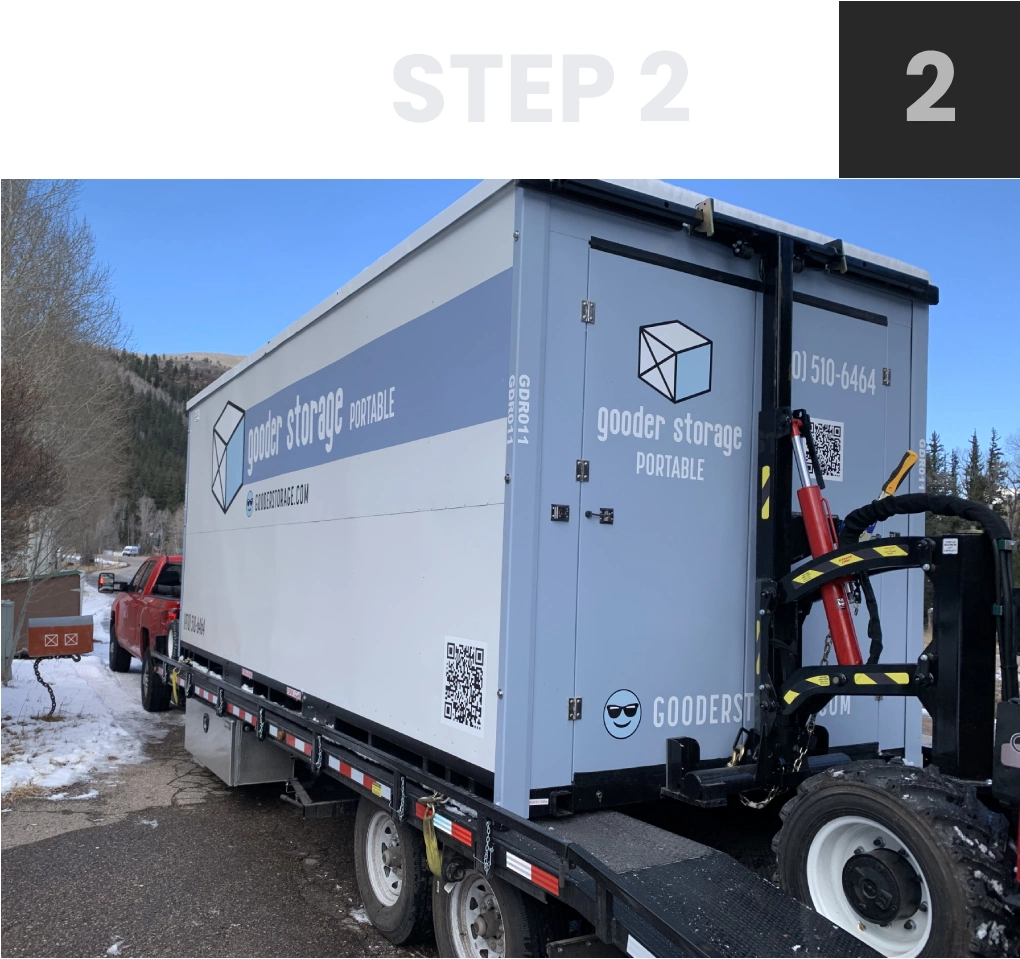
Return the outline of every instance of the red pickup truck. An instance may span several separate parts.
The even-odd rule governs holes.
[[[119,594],[112,603],[110,621],[109,666],[114,672],[128,672],[133,657],[142,661],[141,694],[143,707],[150,712],[167,710],[170,703],[170,689],[153,671],[154,663],[149,651],[167,652],[167,638],[170,624],[179,616],[183,557],[177,555],[151,557],[145,560],[130,582],[116,583]]]

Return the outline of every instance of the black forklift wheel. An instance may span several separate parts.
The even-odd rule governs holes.
[[[783,826],[774,841],[780,884],[787,891],[885,956],[1016,956],[1020,947],[1017,919],[1002,897],[1008,881],[1008,843],[1006,818],[992,812],[978,800],[974,788],[930,769],[915,769],[899,763],[870,762],[833,769],[808,779],[782,811]]]
[[[357,881],[368,919],[388,939],[396,945],[421,941],[431,932],[430,879],[423,839],[420,833],[408,825],[397,822],[387,808],[362,797],[359,803],[355,826],[355,864]]]

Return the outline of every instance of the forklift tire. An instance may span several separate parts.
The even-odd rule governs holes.
[[[388,808],[362,797],[359,803],[355,825],[355,866],[357,882],[367,916],[375,928],[396,945],[419,942],[428,938],[432,928],[430,901],[430,875],[422,835],[411,826],[397,822]]]
[[[1017,854],[1009,847],[1007,819],[983,806],[972,786],[940,774],[936,768],[919,769],[896,762],[874,761],[833,768],[806,780],[781,812],[783,825],[773,842],[781,888],[886,956],[1017,956],[1020,952],[1017,912],[1002,899],[1011,882],[1009,859]]]
[[[152,658],[150,649],[146,648],[143,653],[141,676],[141,696],[143,708],[149,712],[160,712],[165,711],[169,708],[171,692],[170,687],[164,682],[162,677],[155,673],[155,663]]]
[[[130,653],[119,645],[116,635],[115,624],[111,618],[109,629],[109,648],[108,652],[110,669],[114,672],[129,672],[132,658]]]
[[[549,907],[492,874],[487,877],[470,865],[463,878],[456,882],[448,882],[442,877],[433,877],[432,910],[438,955],[452,957],[537,957],[546,955]]]

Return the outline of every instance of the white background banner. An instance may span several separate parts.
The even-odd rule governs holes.
[[[111,177],[476,177],[480,176],[685,177],[833,177],[838,175],[838,4],[832,0],[777,3],[634,2],[398,3],[207,3],[170,4],[41,2],[7,7],[2,67],[5,99],[4,175]]]

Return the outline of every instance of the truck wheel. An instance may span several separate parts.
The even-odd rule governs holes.
[[[171,690],[155,672],[155,663],[151,655],[151,650],[147,647],[143,652],[141,676],[141,696],[143,708],[150,712],[160,712],[168,709],[170,701]]]
[[[110,670],[116,672],[129,672],[131,661],[131,654],[120,646],[117,639],[114,621],[111,618],[109,630],[109,648],[108,653]]]
[[[832,769],[808,779],[781,812],[783,826],[773,841],[781,887],[885,956],[952,956],[1017,955],[1020,942],[1012,909],[1002,900],[1009,883],[1007,824],[1003,816],[990,812],[977,798],[974,788],[930,769],[911,768],[899,763],[870,762]]]
[[[431,930],[431,914],[429,897],[430,879],[423,839],[412,827],[398,823],[386,809],[363,797],[359,804],[355,826],[355,863],[357,880],[367,916],[375,927],[393,943],[398,945],[426,938]]]
[[[440,956],[463,957],[535,957],[545,955],[546,933],[546,909],[543,904],[493,875],[487,877],[470,867],[461,881],[448,883],[441,877],[434,878],[432,906],[437,947]]]

